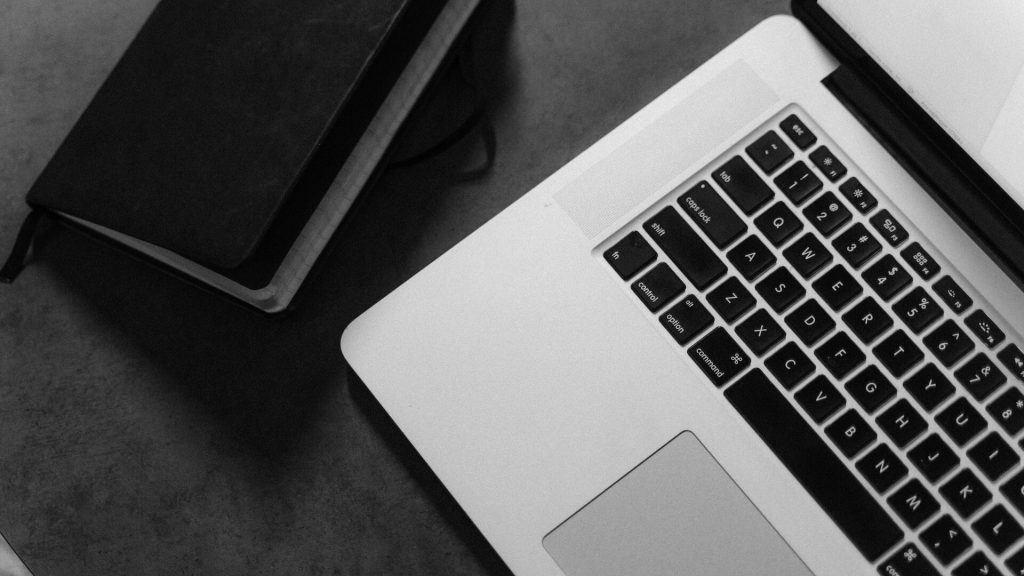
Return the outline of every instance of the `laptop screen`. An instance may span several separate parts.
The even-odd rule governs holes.
[[[913,98],[1020,205],[1024,208],[1024,41],[1024,3],[1019,0],[983,0],[968,2],[921,0],[819,0],[819,5]]]

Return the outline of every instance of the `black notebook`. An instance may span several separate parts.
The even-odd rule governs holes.
[[[162,0],[30,190],[28,204],[133,249],[151,259],[270,313],[286,308],[360,190],[366,185],[396,132],[478,4],[478,0]]]

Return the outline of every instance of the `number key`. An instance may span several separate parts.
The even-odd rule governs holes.
[[[849,228],[833,240],[832,245],[848,263],[855,268],[859,267],[881,249],[881,245],[862,223],[857,223]]]
[[[892,306],[893,310],[914,333],[918,333],[942,316],[941,307],[920,286],[912,290]]]
[[[974,348],[974,343],[960,327],[952,320],[946,320],[922,340],[925,345],[945,366],[950,367]]]
[[[851,218],[851,214],[832,192],[827,192],[816,199],[804,208],[803,213],[806,219],[826,238]]]

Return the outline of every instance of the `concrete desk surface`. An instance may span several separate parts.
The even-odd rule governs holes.
[[[0,287],[0,530],[37,576],[84,574],[311,574],[496,575],[508,572],[346,365],[337,347],[342,328],[352,319],[761,19],[789,8],[784,0],[652,1],[495,0],[482,17],[470,61],[490,110],[497,139],[497,158],[492,170],[474,180],[455,176],[456,168],[476,162],[473,138],[426,163],[385,172],[347,224],[292,312],[280,317],[262,317],[61,226],[50,227],[39,237],[29,265],[14,285]],[[156,0],[0,0],[0,252],[8,250],[27,211],[23,196],[151,10]]]

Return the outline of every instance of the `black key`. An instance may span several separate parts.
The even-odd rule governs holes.
[[[983,400],[1007,381],[1006,377],[984,353],[980,353],[955,371],[954,375],[961,385],[971,393],[977,400]]]
[[[894,404],[877,417],[876,421],[885,433],[892,439],[896,446],[902,448],[927,429],[927,423],[905,399],[900,399]]]
[[[604,253],[604,257],[622,279],[627,280],[638,272],[656,258],[656,253],[639,232],[632,231],[615,244]]]
[[[847,171],[846,167],[831,152],[827,147],[821,146],[809,154],[809,157],[812,162],[829,180],[835,182],[844,176]]]
[[[936,433],[932,433],[914,447],[908,451],[908,458],[918,469],[926,479],[933,483],[960,464],[960,459],[950,447]]]
[[[877,201],[873,195],[864,187],[856,177],[852,177],[838,187],[843,196],[861,213],[865,214],[877,205]]]
[[[929,363],[905,381],[904,386],[915,400],[927,411],[931,411],[954,393],[955,388],[938,368],[934,364]]]
[[[1005,335],[1001,329],[995,324],[983,310],[977,309],[963,320],[968,327],[988,348],[993,348],[1005,339]]]
[[[828,237],[841,226],[851,218],[851,214],[832,192],[827,192],[814,200],[803,209],[804,216],[823,236]]]
[[[877,439],[877,434],[865,421],[856,410],[851,409],[839,417],[826,427],[826,433],[845,456],[849,458],[854,456]]]
[[[1006,550],[1024,535],[1024,530],[1002,504],[995,506],[984,514],[976,521],[972,525],[976,533],[995,553],[1000,554]]]
[[[874,347],[873,352],[880,362],[897,378],[902,376],[915,365],[923,359],[924,355],[914,342],[901,330],[897,330]]]
[[[783,395],[760,370],[753,369],[725,391],[726,397],[773,452],[826,512],[860,552],[870,561],[874,561],[903,538],[903,532],[832,450],[808,424]]]
[[[939,503],[917,479],[912,479],[887,498],[887,502],[906,523],[912,528],[916,528],[939,510]]]
[[[1024,547],[1007,558],[1006,565],[1012,576],[1024,576]]]
[[[963,468],[940,488],[939,492],[955,511],[963,518],[968,518],[992,499],[992,494],[981,480],[968,468]]]
[[[967,354],[974,348],[974,341],[952,320],[946,320],[922,340],[925,345],[940,361],[945,366],[950,367]]]
[[[746,214],[751,214],[772,198],[773,192],[767,185],[740,156],[735,156],[714,172],[713,178],[719,185],[740,208]]]
[[[870,365],[848,381],[845,388],[848,392],[868,414],[872,414],[883,404],[895,395],[896,389],[874,365]]]
[[[885,443],[881,443],[874,448],[857,463],[856,467],[872,486],[880,494],[886,491],[907,475],[908,469]]]
[[[786,323],[805,345],[812,345],[829,332],[836,326],[835,322],[825,310],[814,299],[808,299],[785,318]]]
[[[818,270],[832,261],[832,256],[813,233],[808,233],[795,241],[783,251],[783,255],[804,278],[808,278]]]
[[[803,222],[781,201],[772,205],[754,220],[755,225],[775,247],[780,246],[803,228]]]
[[[688,354],[715,386],[720,387],[726,383],[749,366],[750,360],[746,353],[721,326],[713,329],[693,346],[688,349]]]
[[[659,263],[633,284],[631,288],[649,310],[655,312],[684,290],[684,284],[665,263]]]
[[[1001,437],[998,433],[993,431],[967,451],[968,456],[989,479],[994,481],[1010,469],[1019,463],[1020,457]]]
[[[752,307],[757,302],[743,284],[735,277],[730,277],[707,294],[708,303],[725,321],[730,323]]]
[[[979,433],[987,427],[987,423],[981,415],[970,404],[966,399],[961,397],[957,399],[938,414],[936,418],[937,422],[956,443],[961,446],[965,445]]]
[[[698,290],[703,290],[726,272],[726,267],[715,253],[683,219],[674,208],[668,206],[644,223],[644,228],[675,265]]]
[[[681,345],[686,345],[701,332],[713,323],[713,318],[706,308],[692,295],[686,295],[682,300],[673,306],[663,315],[659,319],[661,323],[677,342]]]
[[[1013,476],[1004,484],[1000,488],[1000,490],[1011,504],[1021,513],[1024,514],[1024,469]]]
[[[819,423],[825,420],[845,405],[845,399],[825,376],[819,375],[794,394],[795,399],[813,420]]]
[[[765,366],[787,390],[791,390],[800,382],[815,371],[815,365],[795,342],[788,342],[772,355],[765,360]]]
[[[789,137],[791,141],[801,149],[806,149],[816,142],[816,137],[795,114],[791,114],[780,123],[780,127],[785,134]]]
[[[887,254],[866,269],[862,275],[865,282],[884,300],[889,300],[911,282],[911,277],[896,261],[894,257]]]
[[[910,542],[903,545],[886,560],[878,569],[880,576],[940,576],[940,574],[926,557],[920,551],[914,543]]]
[[[853,267],[857,268],[881,250],[881,245],[862,223],[856,223],[834,239],[832,244],[836,251]]]
[[[918,242],[914,242],[901,251],[901,255],[911,268],[924,280],[928,280],[940,272],[941,268],[939,264],[922,248]]]
[[[990,404],[987,408],[989,414],[1009,435],[1014,436],[1024,427],[1024,395],[1018,387],[1011,387]]]
[[[915,333],[919,333],[928,326],[942,316],[942,310],[938,303],[931,298],[922,287],[916,287],[905,295],[893,305],[893,312]]]
[[[869,219],[870,223],[881,236],[893,247],[897,246],[907,239],[909,235],[905,228],[895,220],[888,210],[883,209]]]
[[[1010,373],[1017,377],[1019,380],[1024,381],[1024,354],[1016,344],[1008,344],[997,356]]]
[[[735,331],[740,338],[756,355],[760,356],[785,336],[784,331],[767,311],[760,308],[736,326]]]
[[[839,332],[815,350],[815,354],[825,366],[837,379],[841,380],[859,365],[865,361],[865,355],[845,332]]]
[[[745,148],[747,155],[766,173],[770,173],[793,157],[793,152],[774,131],[769,131]]]
[[[973,304],[973,300],[960,287],[950,276],[945,276],[934,283],[934,289],[937,294],[953,312],[958,314],[968,309]]]
[[[1002,573],[982,552],[978,551],[972,555],[952,572],[952,576],[1003,576]]]
[[[751,235],[744,239],[727,253],[728,259],[748,281],[756,277],[773,265],[776,261],[776,257],[757,236]]]
[[[837,311],[863,292],[862,288],[845,267],[839,264],[822,274],[813,284],[814,289],[832,310]]]
[[[872,298],[867,297],[842,316],[844,321],[863,343],[869,343],[893,325],[893,320],[883,308]]]
[[[784,267],[778,267],[755,286],[757,291],[773,310],[781,312],[793,303],[803,297],[806,291],[800,282]]]
[[[723,248],[741,235],[746,232],[747,226],[733,211],[713,188],[706,181],[701,181],[679,198],[679,203],[682,209],[693,221],[712,241],[718,248]]]
[[[794,204],[798,205],[823,187],[821,180],[802,161],[798,161],[778,175],[774,180],[775,184]]]
[[[967,534],[953,519],[950,515],[946,514],[923,531],[921,535],[922,542],[943,565],[947,565],[972,546],[973,541]]]

